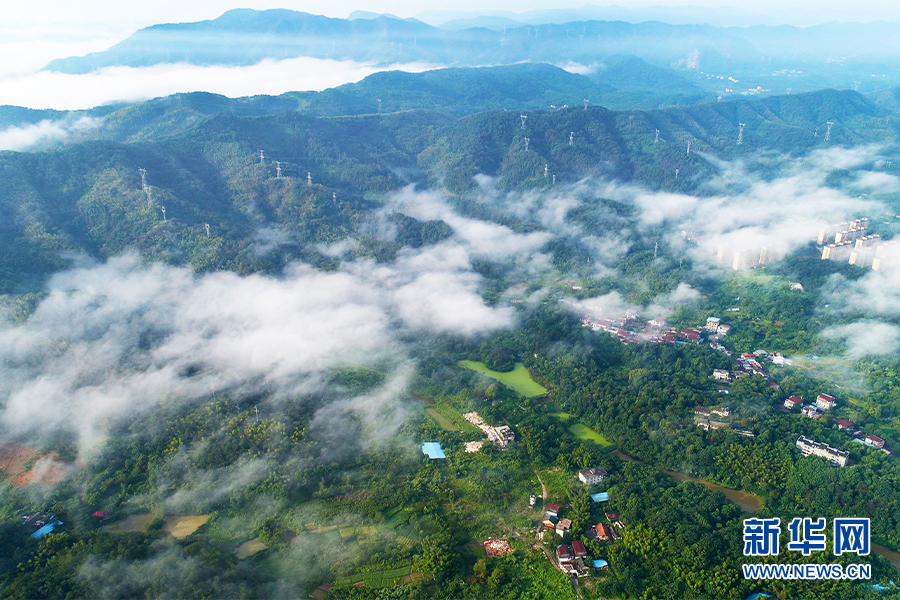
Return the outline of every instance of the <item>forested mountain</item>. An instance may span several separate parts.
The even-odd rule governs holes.
[[[526,112],[524,125],[519,111],[492,110],[456,119],[433,111],[418,110],[340,117],[310,117],[292,109],[293,97],[236,99],[204,94],[185,94],[127,107],[107,114],[98,136],[135,142],[93,141],[40,153],[0,153],[0,206],[8,218],[1,224],[3,290],[13,290],[29,274],[46,273],[64,264],[60,252],[82,250],[94,255],[110,255],[135,245],[155,257],[191,262],[197,268],[255,269],[260,265],[251,249],[253,228],[275,223],[296,233],[299,244],[354,236],[358,215],[383,193],[414,183],[437,185],[458,196],[475,188],[475,174],[495,176],[501,189],[548,188],[590,177],[637,183],[650,189],[693,191],[719,170],[713,158],[729,159],[763,150],[798,154],[825,146],[824,136],[815,134],[830,119],[834,124],[829,143],[845,145],[894,141],[897,131],[887,112],[854,92],[823,91],[818,93],[716,103],[652,111],[615,111],[593,106]],[[138,168],[146,168],[149,194],[142,190]],[[737,147],[738,123],[745,123],[742,145]],[[385,99],[386,109],[404,99]],[[203,232],[204,223],[211,224],[211,237]],[[276,178],[276,160],[283,176]]]
[[[239,8],[207,22],[156,25],[139,31],[106,51],[51,61],[46,69],[70,73],[84,73],[108,66],[125,65],[136,67],[179,62],[198,64],[249,65],[266,58],[281,59],[303,56],[358,61],[385,65],[416,61],[448,66],[502,65],[523,62],[573,62],[589,65],[620,55],[633,55],[667,69],[675,67],[703,88],[719,93],[744,92],[760,87],[780,94],[790,87],[796,91],[863,84],[866,92],[899,84],[890,67],[900,60],[899,49],[882,41],[897,36],[897,23],[829,24],[806,28],[760,26],[744,28],[703,25],[673,25],[657,22],[590,21],[511,27],[499,32],[477,27],[453,31],[436,28],[416,20],[381,16],[371,19],[344,20],[280,9],[261,11]],[[860,82],[860,71],[871,75]]]

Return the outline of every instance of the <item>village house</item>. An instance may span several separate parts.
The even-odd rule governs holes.
[[[877,436],[869,434],[863,439],[863,443],[867,445],[876,448],[881,449],[885,446],[885,441],[881,438]]]
[[[553,503],[548,503],[545,508],[545,514],[553,517],[557,517],[560,510],[560,505]]]
[[[586,548],[583,542],[579,540],[574,540],[571,545],[573,552],[575,558],[583,558],[588,556]]]
[[[720,325],[720,318],[716,317],[708,317],[706,322],[705,329],[713,333],[717,332]]]
[[[808,405],[801,408],[801,415],[808,418],[817,419],[821,417],[825,413],[815,405]]]
[[[718,335],[723,336],[727,335],[733,327],[727,324],[720,324],[717,331]]]
[[[561,537],[565,536],[567,532],[571,529],[572,523],[570,519],[564,518],[560,518],[556,526],[556,533]]]
[[[855,435],[860,432],[853,422],[845,419],[837,419],[835,422],[840,430],[844,430],[851,435]]]
[[[573,553],[567,545],[563,544],[557,546],[557,557],[560,564],[566,563],[570,563],[573,559]]]
[[[588,485],[593,485],[602,482],[609,474],[600,466],[584,470],[578,472],[578,478],[584,483]]]
[[[841,467],[845,467],[849,458],[849,453],[831,447],[826,444],[818,442],[804,436],[800,436],[796,442],[796,446],[804,456],[815,455],[826,459],[834,465]]]
[[[784,407],[790,410],[802,405],[803,399],[797,396],[793,395],[784,401]]]
[[[716,414],[723,417],[728,417],[730,414],[730,407],[715,407],[710,410],[711,414]]]
[[[714,369],[713,376],[716,381],[725,382],[730,381],[730,375],[729,371],[721,369]]]
[[[712,414],[710,409],[702,406],[697,406],[694,410],[694,414],[699,416],[708,417]]]
[[[827,410],[833,408],[836,404],[835,398],[829,395],[822,393],[817,396],[816,401],[816,406],[823,410]]]
[[[611,541],[613,538],[613,531],[611,527],[604,524],[600,523],[595,526],[595,529],[598,539],[602,541]]]

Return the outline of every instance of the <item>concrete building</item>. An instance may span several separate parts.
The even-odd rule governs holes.
[[[849,456],[848,452],[838,450],[827,445],[808,438],[804,436],[800,436],[796,442],[796,446],[804,456],[815,455],[826,459],[834,465],[842,467],[846,466]]]
[[[823,247],[821,260],[830,260],[842,262],[849,261],[849,258],[854,246],[853,242],[848,241],[829,244]]]
[[[601,467],[597,466],[586,470],[579,471],[578,476],[579,480],[588,485],[593,485],[602,482],[609,474]]]
[[[730,375],[729,371],[720,369],[715,369],[713,373],[713,377],[716,381],[725,382],[730,381]]]
[[[705,326],[706,330],[711,332],[716,333],[720,324],[720,318],[716,317],[708,317]]]
[[[872,262],[872,270],[881,271],[893,268],[898,264],[897,257],[900,252],[900,246],[893,240],[881,244],[876,247],[874,256]]]

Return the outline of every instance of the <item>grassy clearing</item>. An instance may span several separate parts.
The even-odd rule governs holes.
[[[605,437],[581,423],[577,423],[569,426],[569,431],[578,438],[584,440],[590,440],[603,447],[607,447],[613,445]]]
[[[574,476],[564,471],[557,466],[550,470],[541,471],[541,477],[548,491],[549,502],[557,502],[566,498],[569,488],[576,480]]]
[[[151,513],[144,513],[142,514],[132,515],[123,520],[103,527],[103,531],[116,534],[136,532],[141,533],[146,532],[147,528],[151,522],[155,519],[155,515]]]
[[[427,408],[426,411],[436,422],[441,428],[447,431],[455,431],[460,430],[451,421],[442,415],[434,408]]]
[[[447,403],[441,402],[427,409],[443,429],[452,431],[461,430],[465,432],[479,432],[481,431],[465,420],[460,412]],[[449,429],[430,411],[434,411],[448,423],[454,429]]]
[[[539,384],[532,380],[530,375],[523,363],[515,363],[515,367],[512,371],[504,373],[495,371],[488,369],[484,363],[465,360],[458,362],[459,366],[482,373],[498,381],[507,387],[512,389],[528,398],[542,396],[547,394],[548,390]]]

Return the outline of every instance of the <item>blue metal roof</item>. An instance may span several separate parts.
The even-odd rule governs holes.
[[[594,502],[601,502],[609,500],[609,496],[608,492],[603,492],[594,494],[590,495],[590,497]]]
[[[602,559],[597,559],[593,561],[593,567],[598,568],[600,568],[608,566],[608,562],[606,560]]]
[[[446,456],[441,447],[439,442],[427,442],[423,444],[422,449],[423,454],[428,455],[431,459],[446,458]]]
[[[31,537],[38,539],[49,533],[53,531],[57,525],[61,525],[63,523],[56,521],[47,524],[33,533]]]

